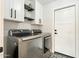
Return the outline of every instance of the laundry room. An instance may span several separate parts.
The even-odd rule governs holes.
[[[0,0],[0,32],[1,33],[0,38],[0,58],[79,58],[79,0]]]

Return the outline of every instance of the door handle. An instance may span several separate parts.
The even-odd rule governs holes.
[[[14,12],[14,18],[16,18],[16,9]]]
[[[53,30],[56,32],[53,34],[58,34],[57,31],[57,29]]]
[[[56,29],[53,31],[58,31]]]
[[[57,34],[59,33],[54,33]]]
[[[11,14],[10,16],[12,19],[13,15],[13,9],[11,7]]]

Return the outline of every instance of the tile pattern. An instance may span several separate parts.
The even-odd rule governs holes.
[[[60,53],[59,53],[56,52],[49,57],[51,58],[74,58]]]

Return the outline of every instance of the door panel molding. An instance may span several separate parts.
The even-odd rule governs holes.
[[[54,31],[56,29],[55,26],[55,12],[63,9],[71,7],[75,7],[75,57],[76,55],[76,4],[71,5],[60,8],[54,9]],[[55,49],[55,38],[54,39],[54,51]],[[54,36],[55,37],[55,33]]]

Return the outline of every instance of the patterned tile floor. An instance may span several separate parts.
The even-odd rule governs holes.
[[[56,52],[49,57],[51,58],[74,58],[60,53],[59,53]]]

